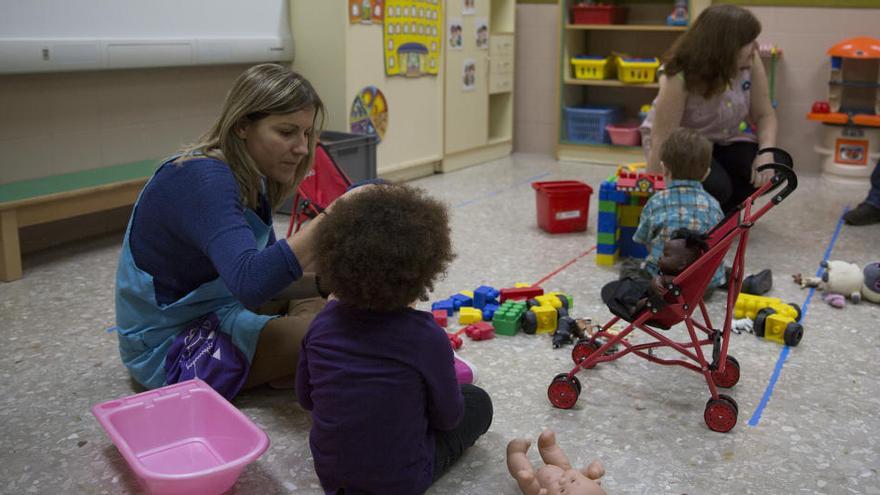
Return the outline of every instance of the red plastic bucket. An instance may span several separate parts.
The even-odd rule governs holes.
[[[532,187],[536,190],[536,205],[538,226],[545,231],[551,233],[561,233],[587,230],[590,197],[593,191],[589,185],[579,181],[548,181],[532,183]]]

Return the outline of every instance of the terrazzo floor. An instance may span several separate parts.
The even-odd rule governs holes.
[[[490,431],[428,492],[432,494],[518,494],[504,464],[505,444],[515,436],[535,437],[544,428],[555,428],[561,444],[577,465],[601,457],[607,469],[604,485],[610,494],[880,494],[880,383],[877,378],[880,307],[869,303],[833,310],[816,295],[806,309],[804,341],[790,349],[747,334],[731,336],[730,351],[742,365],[741,381],[729,392],[739,403],[739,422],[728,435],[709,431],[702,418],[708,392],[703,378],[683,368],[658,366],[632,356],[578,374],[585,387],[576,406],[570,410],[553,409],[547,399],[546,388],[554,374],[571,369],[570,347],[553,350],[549,337],[520,335],[479,342],[466,341],[460,353],[479,368],[479,384],[492,395],[496,414]],[[113,324],[113,280],[121,238],[117,235],[80,242],[27,256],[23,280],[0,285],[0,343],[5,357],[0,361],[0,492],[12,494],[136,493],[139,489],[133,474],[88,410],[95,403],[130,394],[135,390],[118,358],[115,335],[105,330]],[[593,196],[588,232],[550,236],[536,228],[533,180],[579,179],[596,187],[611,171],[609,167],[557,162],[545,156],[515,155],[510,158],[413,182],[450,204],[457,259],[434,293],[434,300],[484,284],[499,287],[542,280],[545,289],[569,292],[575,300],[573,314],[604,321],[610,316],[598,297],[601,286],[616,277],[616,270],[595,265],[597,194]],[[802,305],[809,295],[789,280],[794,272],[814,273],[829,247],[843,209],[860,201],[867,188],[829,184],[817,176],[804,176],[797,191],[753,228],[746,269],[773,268],[777,284],[771,295]],[[320,493],[307,442],[309,419],[291,392],[260,389],[240,396],[234,403],[270,435],[271,448],[244,472],[231,494]],[[880,227],[842,227],[829,257],[863,264],[879,259]],[[717,294],[708,305],[713,318],[723,317],[724,301]],[[288,217],[276,217],[276,230],[283,234]],[[684,330],[676,327],[670,335],[684,338]],[[767,388],[777,370],[775,386]]]

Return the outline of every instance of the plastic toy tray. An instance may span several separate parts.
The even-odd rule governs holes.
[[[151,494],[221,494],[233,486],[243,469],[265,452],[269,444],[268,436],[248,418],[202,380],[191,380],[134,395],[97,404],[92,407],[92,412],[134,472],[144,488]]]

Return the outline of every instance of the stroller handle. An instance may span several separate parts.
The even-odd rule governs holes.
[[[798,184],[797,177],[793,169],[788,165],[780,163],[769,163],[756,168],[759,172],[765,170],[772,169],[775,173],[771,181],[773,185],[766,193],[774,191],[784,183],[784,188],[770,200],[776,205],[780,203],[796,189]]]

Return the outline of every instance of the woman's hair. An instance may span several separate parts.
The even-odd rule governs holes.
[[[718,4],[704,9],[689,30],[675,42],[666,56],[665,73],[670,76],[682,73],[688,90],[706,97],[723,92],[727,86],[736,76],[738,71],[737,58],[739,50],[746,45],[756,40],[761,31],[760,21],[749,11],[736,5]]]
[[[317,270],[324,284],[343,303],[362,309],[378,311],[392,311],[405,308],[417,300],[426,300],[438,276],[445,273],[449,264],[455,257],[452,247],[447,209],[442,203],[430,197],[421,189],[403,185],[375,185],[360,191],[356,190],[338,199],[317,227],[316,236]]]
[[[672,132],[668,138],[664,141],[661,147],[660,157],[661,161],[668,171],[671,178],[678,180],[695,180],[702,181],[711,165],[712,155],[712,144],[697,131],[686,128],[678,128]]]
[[[258,195],[261,190],[261,175],[247,150],[245,141],[237,135],[236,130],[246,123],[252,123],[272,114],[286,114],[308,109],[315,109],[313,130],[308,139],[308,154],[299,165],[291,183],[282,183],[266,177],[268,200],[273,209],[278,207],[289,193],[303,180],[312,164],[314,157],[316,138],[320,133],[325,114],[323,103],[310,83],[302,76],[281,65],[267,63],[252,66],[239,76],[228,93],[219,117],[208,131],[196,142],[184,148],[176,163],[182,163],[200,154],[219,159],[227,163],[236,178],[240,191],[242,204],[253,209],[258,207]]]

